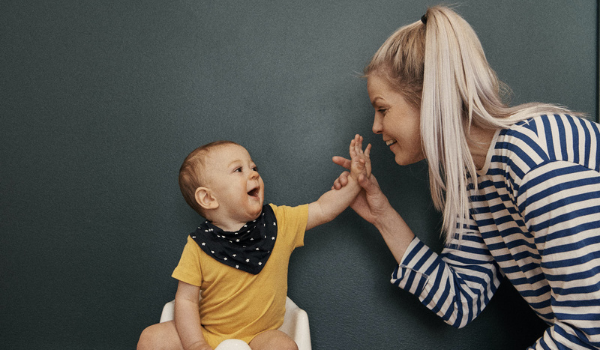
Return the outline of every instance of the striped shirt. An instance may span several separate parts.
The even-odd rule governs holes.
[[[485,167],[477,173],[478,190],[471,184],[469,188],[471,215],[468,228],[460,241],[456,234],[439,255],[433,252],[416,237],[409,246],[400,264],[392,274],[392,283],[416,295],[424,305],[439,315],[446,323],[462,328],[483,310],[499,286],[501,275],[505,275],[531,307],[550,327],[529,349],[600,349],[600,126],[587,120],[566,115],[543,115],[516,124],[509,128],[496,133],[488,154]]]

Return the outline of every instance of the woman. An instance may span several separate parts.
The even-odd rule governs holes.
[[[373,131],[381,135],[401,166],[424,159],[428,161],[431,193],[436,208],[443,212],[443,230],[446,236],[446,246],[439,256],[422,243],[412,232],[381,191],[374,176],[359,179],[363,190],[352,205],[355,211],[379,230],[399,264],[392,276],[392,283],[418,296],[421,302],[453,326],[463,327],[480,313],[499,286],[501,275],[506,275],[522,296],[549,327],[531,349],[600,349],[600,127],[561,107],[537,103],[508,107],[502,102],[500,83],[487,62],[478,38],[468,23],[450,9],[439,6],[429,8],[421,20],[401,28],[384,43],[365,70],[369,96],[375,111]],[[335,189],[346,185],[348,175],[345,171],[334,183]],[[348,168],[349,160],[335,156],[335,163]]]

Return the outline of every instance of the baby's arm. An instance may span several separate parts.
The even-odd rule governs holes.
[[[213,350],[205,340],[202,333],[199,313],[198,309],[200,288],[180,281],[178,285],[175,301],[175,325],[182,344],[184,349],[189,350]]]
[[[363,136],[356,135],[350,144],[351,168],[351,176],[349,176],[347,185],[339,189],[333,189],[325,193],[316,201],[308,205],[308,219],[306,228],[307,230],[330,221],[336,217],[350,205],[362,188],[358,183],[359,176],[364,176],[369,177],[371,172],[371,165],[369,156],[371,145],[369,144],[363,152],[362,147]]]

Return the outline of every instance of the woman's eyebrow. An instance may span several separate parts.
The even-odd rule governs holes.
[[[375,97],[371,102],[372,105],[375,106],[379,100],[383,100],[383,98],[379,97]]]

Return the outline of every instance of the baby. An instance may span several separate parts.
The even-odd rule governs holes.
[[[287,292],[287,273],[290,254],[295,248],[303,245],[305,231],[332,220],[348,207],[360,191],[359,179],[370,176],[370,144],[362,151],[362,136],[356,135],[350,144],[351,168],[348,185],[340,189],[333,189],[323,194],[317,201],[296,207],[264,205],[264,184],[256,166],[247,150],[234,142],[220,141],[204,145],[188,155],[180,169],[179,180],[181,191],[188,204],[207,220],[189,236],[179,263],[172,276],[179,280],[175,301],[175,320],[147,327],[139,338],[138,349],[215,349],[222,341],[236,339],[246,342],[251,350],[272,349],[298,349],[294,340],[278,329],[283,322]]]

